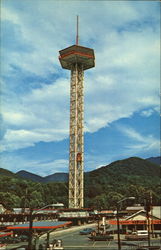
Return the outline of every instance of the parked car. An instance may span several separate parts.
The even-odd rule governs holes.
[[[8,237],[7,239],[7,243],[12,243],[10,244],[14,243],[18,243],[22,241],[17,237]]]
[[[133,233],[125,236],[125,240],[134,240],[132,241],[139,240],[147,240],[148,238],[148,231],[146,230],[139,230],[135,232],[131,232]]]
[[[92,235],[88,237],[90,240],[95,241],[109,241],[114,239],[114,236],[113,235],[105,234],[101,234],[97,233],[96,235]]]
[[[80,231],[81,236],[82,235],[87,235],[95,231],[93,228],[86,228]]]
[[[19,235],[17,238],[21,240],[23,242],[28,241],[28,236],[26,235]]]
[[[0,239],[0,243],[5,243],[10,244],[15,243],[19,243],[21,240],[16,237],[15,237],[8,236],[4,237]]]

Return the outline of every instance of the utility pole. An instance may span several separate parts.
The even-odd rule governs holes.
[[[120,228],[119,215],[119,204],[117,204],[117,209],[116,213],[117,221],[117,230],[118,244],[118,250],[121,250],[121,246],[120,235]]]
[[[28,250],[31,250],[32,248],[32,234],[33,220],[33,210],[31,207],[30,209],[29,224],[29,235],[28,246]]]
[[[145,206],[144,207],[146,212],[147,222],[148,237],[148,246],[152,245],[151,244],[150,239],[150,217],[149,213],[151,209],[150,199],[148,198],[146,198],[145,202]]]
[[[121,250],[121,246],[120,231],[120,225],[119,216],[119,212],[120,204],[125,201],[129,200],[133,200],[134,202],[135,198],[136,197],[126,197],[122,199],[117,202],[116,207],[117,211],[116,209],[117,224],[117,231],[118,245],[118,250]]]

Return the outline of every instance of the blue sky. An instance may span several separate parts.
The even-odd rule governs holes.
[[[16,172],[23,169],[44,176],[57,172],[68,172],[69,140],[69,126],[70,72],[61,68],[58,58],[59,50],[75,44],[76,24],[76,14],[80,17],[79,33],[80,37],[79,43],[83,46],[95,49],[96,67],[85,72],[85,157],[85,171],[89,171],[118,160],[134,156],[145,158],[159,156],[160,133],[159,131],[160,59],[160,23],[159,2],[155,1],[88,1],[22,0],[1,0],[1,29],[2,37],[1,48],[2,54],[1,77],[2,82],[1,89],[1,167]]]

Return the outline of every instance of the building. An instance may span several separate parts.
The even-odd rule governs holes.
[[[143,230],[147,230],[148,228],[148,220],[146,212],[144,209],[143,209],[136,212],[129,216],[122,218],[119,219],[119,223],[122,229],[122,232],[127,233],[125,232],[132,231]],[[161,207],[159,206],[153,206],[150,212],[149,213],[149,228],[151,233],[156,232],[161,232]],[[116,225],[117,224],[117,220],[109,220],[109,224],[114,225]]]
[[[147,217],[146,212],[145,210],[141,210],[137,212],[123,220],[120,220],[120,224],[122,224],[122,228],[126,230],[124,231],[130,230],[134,231],[141,230],[147,230],[148,228],[148,221]],[[157,230],[161,230],[161,218],[159,214],[154,211],[158,211],[158,209],[157,208],[161,208],[161,207],[158,207],[154,209],[152,215],[150,212],[149,216],[149,220],[150,230],[151,232]]]

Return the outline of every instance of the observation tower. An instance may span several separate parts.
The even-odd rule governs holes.
[[[59,52],[60,56],[59,57],[60,63],[63,68],[71,71],[70,90],[70,138],[69,161],[69,208],[84,208],[84,89],[84,70],[91,69],[89,68],[95,67],[95,58],[93,49],[81,46],[78,43],[78,15],[77,17],[77,27],[76,44],[64,49]]]

